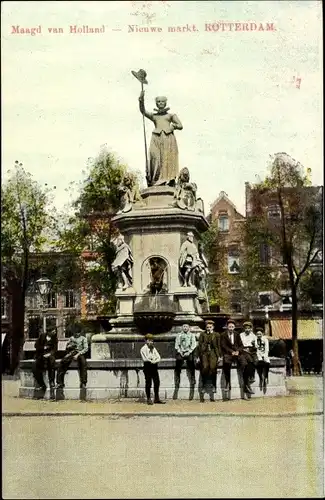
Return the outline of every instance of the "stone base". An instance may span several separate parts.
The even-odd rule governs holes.
[[[59,395],[56,389],[56,397],[67,399],[79,399],[84,397],[88,400],[96,400],[134,398],[145,399],[145,393],[144,389],[145,383],[141,360],[117,359],[115,360],[88,360],[88,379],[87,388],[82,396],[79,387],[79,377],[76,363],[72,363],[65,377],[65,388]],[[267,389],[265,393],[259,387],[259,382],[257,372],[255,383],[251,385],[255,393],[250,398],[282,396],[286,395],[285,376],[285,359],[272,358]],[[172,399],[175,394],[174,370],[175,364],[175,359],[164,359],[159,363],[160,387],[160,398],[165,399]],[[20,397],[32,398],[35,394],[35,383],[32,371],[33,360],[23,360],[20,366],[20,386],[19,393]],[[184,367],[181,374],[180,387],[177,394],[177,399],[187,400],[192,399],[199,399],[199,390],[201,383],[199,371],[196,371],[196,384],[191,388],[189,377]],[[243,397],[241,386],[241,377],[234,365],[231,372],[231,399],[238,399]],[[225,383],[222,371],[222,362],[218,364],[217,379],[217,391],[215,395],[216,400],[224,399],[227,395],[224,390]],[[50,390],[46,389],[45,399],[50,399]],[[47,375],[43,376],[48,387]],[[204,398],[208,399],[207,393]]]

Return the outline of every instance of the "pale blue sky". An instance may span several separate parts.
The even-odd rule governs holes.
[[[322,104],[321,1],[287,1],[95,2],[5,2],[2,6],[2,138],[3,174],[18,158],[34,176],[36,180],[57,186],[57,205],[61,206],[69,200],[65,188],[71,180],[80,180],[88,158],[97,154],[101,145],[105,144],[122,158],[131,168],[145,172],[142,120],[138,108],[140,85],[129,71],[144,68],[148,74],[149,85],[145,87],[147,109],[153,108],[155,95],[166,95],[171,109],[182,121],[184,129],[176,132],[180,156],[180,167],[187,166],[198,187],[198,193],[205,201],[206,212],[221,190],[225,191],[240,211],[244,212],[244,183],[265,175],[269,155],[283,150],[312,170],[312,183],[323,184]],[[275,23],[276,31],[252,32],[205,32],[204,25],[215,21],[236,22]],[[69,25],[105,26],[104,34],[69,34]],[[128,33],[129,24],[163,27],[162,33]],[[42,35],[11,34],[13,25],[27,28],[42,25]],[[167,33],[167,26],[195,24],[199,31],[194,33]],[[65,34],[49,34],[46,27],[64,27]],[[147,138],[149,143],[153,124],[147,121]],[[299,90],[292,81],[294,76],[302,78]]]

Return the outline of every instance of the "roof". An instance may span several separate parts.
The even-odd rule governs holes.
[[[298,320],[298,340],[314,340],[323,338],[323,319],[310,319],[308,320]],[[283,319],[279,320],[271,320],[271,324],[272,338],[288,340],[292,339],[292,321],[288,319]]]
[[[221,191],[219,194],[218,198],[211,204],[210,209],[210,213],[212,212],[219,202],[220,200],[224,199],[229,205],[233,207],[234,211],[241,217],[244,218],[244,217],[237,209],[233,202],[232,202],[224,191]]]

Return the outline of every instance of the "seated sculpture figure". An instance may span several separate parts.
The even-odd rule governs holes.
[[[112,270],[117,274],[119,283],[118,284],[118,288],[124,290],[128,288],[132,287],[132,275],[133,259],[132,252],[128,244],[124,240],[124,236],[120,234],[117,238],[114,243],[116,248],[116,255],[114,260],[112,264]]]
[[[141,199],[138,189],[134,182],[132,175],[126,173],[124,177],[123,182],[119,187],[120,197],[121,195],[120,202],[120,208],[116,214],[126,213],[132,210],[133,204]]]
[[[197,210],[203,212],[203,202],[200,197],[198,200],[196,196],[197,189],[197,185],[190,181],[190,176],[188,168],[184,167],[180,172],[177,182],[176,187],[175,196],[174,194],[175,202],[175,206],[181,209],[193,211]]]
[[[176,199],[175,203],[179,208],[194,211],[196,204],[196,198],[197,184],[190,182],[190,176],[189,171],[185,166],[180,172],[176,186],[175,199]]]
[[[150,259],[151,280],[149,285],[150,293],[154,294],[161,293],[165,293],[167,290],[166,284],[164,282],[164,278],[166,271],[166,262],[158,257],[154,257]]]

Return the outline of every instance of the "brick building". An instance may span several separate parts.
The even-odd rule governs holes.
[[[242,225],[245,220],[244,216],[238,212],[236,207],[224,191],[221,191],[218,197],[211,206],[208,218],[211,223],[216,222],[218,227],[220,242],[225,250],[222,256],[224,271],[221,285],[225,292],[227,297],[226,301],[225,312],[229,312],[233,315],[240,315],[243,313],[242,306],[242,289],[241,282],[239,277],[240,273],[240,264],[242,249],[242,236],[241,238]]]

